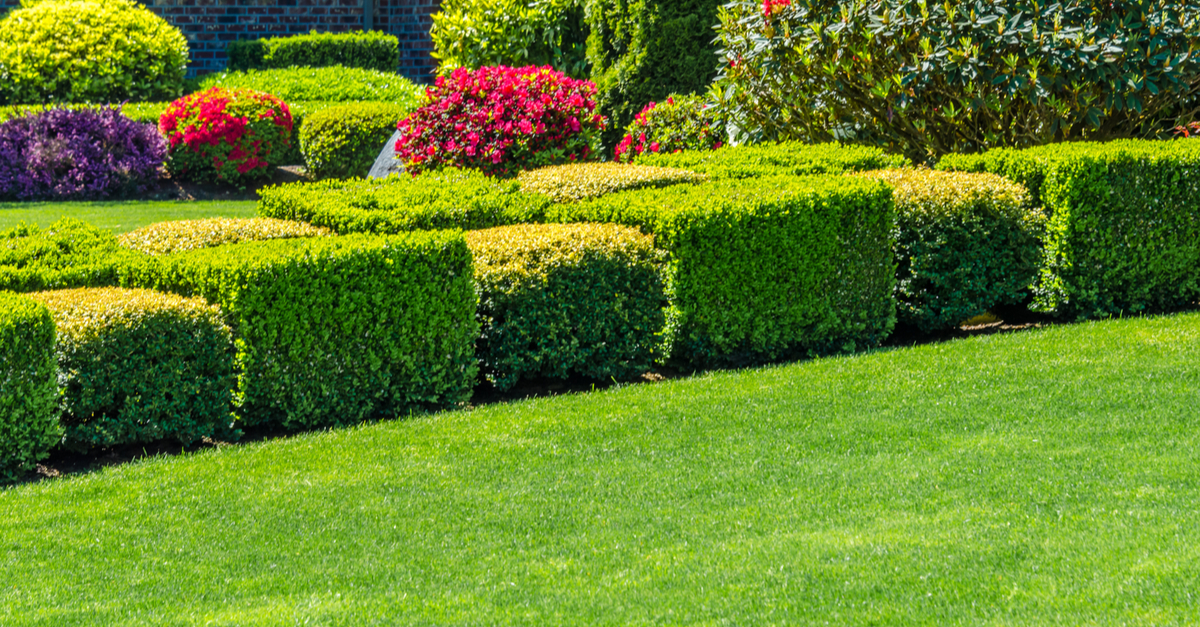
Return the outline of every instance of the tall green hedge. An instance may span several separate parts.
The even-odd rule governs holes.
[[[714,27],[718,22],[718,9],[726,0],[588,0],[587,12],[589,29],[588,58],[592,65],[592,80],[597,84],[599,111],[609,118],[609,129],[605,136],[606,145],[613,146],[620,138],[621,132],[649,102],[663,100],[670,94],[687,94],[705,91],[717,74],[718,62],[716,51]]]
[[[1025,185],[1049,214],[1044,257],[1035,291],[1035,308],[1081,318],[1116,314],[1165,311],[1194,304],[1200,296],[1200,153],[1200,140],[1170,141],[1125,140],[1106,143],[1065,143],[1022,150],[998,149],[978,155],[953,155],[942,158],[938,169],[993,172]]]
[[[605,224],[557,224],[549,225],[518,225],[467,232],[466,238],[475,260],[475,278],[480,297],[478,314],[481,324],[481,337],[476,351],[485,376],[499,389],[507,389],[524,377],[565,377],[576,374],[598,380],[627,379],[648,371],[660,354],[666,300],[659,265],[661,253],[653,248],[653,239],[629,228]]]
[[[57,407],[58,387],[54,348],[55,342],[55,327],[50,313],[45,307],[26,297],[0,291],[0,482],[16,479],[46,455],[61,435]]]
[[[391,237],[354,236],[248,242],[139,259],[122,270],[124,284],[201,297],[221,308],[235,334],[239,377],[234,407],[247,425],[269,423],[288,428],[343,425],[400,415],[411,410],[455,405],[469,397],[476,370],[473,349],[478,327],[474,318],[476,302],[471,273],[471,255],[461,234],[454,232],[423,232]]]
[[[891,190],[882,182],[845,178],[776,176],[744,181],[728,181],[617,193],[581,203],[557,205],[546,215],[549,222],[608,222],[637,227],[656,236],[656,245],[670,253],[667,282],[669,300],[666,339],[670,356],[698,365],[734,365],[874,346],[889,334],[895,323],[895,268],[892,257],[893,204]]]
[[[395,73],[399,67],[399,41],[396,36],[377,31],[338,33],[314,33],[282,37],[232,41],[227,46],[228,70],[241,70],[298,67],[325,67],[337,65],[377,70]]]
[[[805,144],[797,142],[785,142],[776,144],[746,145],[709,150],[691,150],[674,153],[645,153],[635,158],[634,164],[685,169],[705,174],[714,179],[737,179],[784,174],[803,175],[836,174],[859,171],[903,167],[910,164],[904,157],[886,154],[879,148],[830,143],[820,144]]]

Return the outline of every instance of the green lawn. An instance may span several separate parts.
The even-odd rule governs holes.
[[[1200,613],[1200,314],[1084,324],[573,395],[504,404],[144,462],[0,491],[0,625],[212,625],[554,625],[1189,624]]]
[[[76,202],[0,203],[0,231],[9,229],[21,222],[36,224],[45,227],[63,217],[75,218],[118,233],[129,231],[150,224],[162,221],[196,219],[215,217],[255,217],[257,201],[110,201],[106,202]]]

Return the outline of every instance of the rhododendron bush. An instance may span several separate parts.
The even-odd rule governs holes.
[[[397,125],[401,133],[396,150],[407,171],[414,174],[446,166],[477,169],[493,176],[510,176],[524,169],[588,160],[597,150],[600,132],[606,127],[604,118],[595,113],[594,86],[591,82],[572,79],[549,67],[513,67],[497,66],[470,71],[460,67],[448,77],[439,77],[435,85],[427,90],[427,103]]]
[[[714,108],[707,105],[701,97],[672,95],[665,102],[659,103],[652,102],[640,112],[626,129],[626,136],[615,149],[615,161],[631,162],[639,155],[646,153],[675,152],[683,150],[712,150],[722,146],[723,126],[715,114]]]
[[[258,179],[268,178],[272,168],[290,145],[293,126],[291,114],[286,104],[272,95],[247,89],[229,89],[214,87],[182,98],[171,103],[160,119],[159,127],[171,146],[167,170],[174,176],[197,182],[220,182],[241,186]]]

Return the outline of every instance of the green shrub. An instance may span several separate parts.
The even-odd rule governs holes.
[[[424,232],[391,237],[353,236],[249,242],[153,257],[145,256],[122,269],[124,286],[149,288],[202,298],[220,306],[235,335],[239,376],[234,408],[246,425],[270,423],[289,429],[356,424],[366,420],[400,416],[412,410],[450,406],[468,399],[476,372],[473,345],[478,333],[470,253],[461,234],[454,232]]]
[[[648,371],[660,353],[666,300],[653,239],[626,227],[597,224],[568,224],[564,225],[518,225],[469,232],[465,234],[475,262],[474,274],[480,298],[478,314],[481,325],[481,338],[477,345],[477,355],[486,378],[503,391],[523,377],[567,377],[573,374],[602,380],[631,378]]]
[[[237,219],[229,218],[214,218],[212,219],[174,221],[157,223],[122,234],[117,239],[121,246],[149,254],[156,255],[207,248],[246,241],[314,237],[332,235],[330,231],[304,223],[266,218]]]
[[[23,224],[0,234],[0,290],[27,292],[76,287],[115,285],[118,281],[121,259],[133,253],[123,254],[115,236],[111,232],[97,228],[78,220],[65,218],[44,229]]]
[[[9,11],[0,22],[0,104],[34,104],[52,102],[84,102],[113,103],[127,100],[144,101],[174,98],[180,95],[189,52],[187,42],[180,31],[133,0],[58,0],[51,2],[39,2]]]
[[[0,412],[0,482],[16,479],[44,457],[61,436],[57,407],[58,385],[54,355],[55,329],[49,310],[29,298],[0,291]]]
[[[572,202],[597,197],[617,191],[704,182],[707,176],[684,170],[647,166],[617,164],[606,162],[553,166],[520,172],[518,179],[522,191],[547,195],[557,202]]]
[[[445,76],[460,67],[472,70],[485,66],[550,66],[575,78],[586,78],[590,69],[587,59],[587,28],[584,16],[584,0],[444,0],[440,6],[440,12],[433,14],[430,34],[434,48],[432,56],[439,61],[438,73]]]
[[[648,102],[662,101],[670,94],[690,94],[705,91],[717,74],[717,48],[713,41],[713,27],[718,21],[718,8],[727,0],[587,0],[587,11],[589,27],[588,56],[592,64],[592,80],[597,84],[598,110],[610,120],[609,132],[605,135],[605,144],[612,147],[619,141],[622,131]]]
[[[995,175],[914,170],[887,170],[862,173],[857,175],[885,181],[893,187],[896,211],[895,248],[898,278],[896,292],[900,320],[930,331],[955,326],[998,305],[1021,303],[1036,277],[1041,253],[1039,238],[1044,221],[1040,212],[1027,208],[1027,192],[1019,185]]]
[[[734,179],[785,174],[802,175],[839,174],[849,172],[902,167],[909,164],[904,158],[886,154],[876,148],[840,145],[835,143],[810,145],[793,142],[774,144],[748,145],[722,148],[714,151],[700,150],[666,154],[644,154],[634,159],[637,164],[685,169],[705,174],[714,179]]]
[[[206,437],[232,438],[231,392],[234,383],[232,338],[229,329],[221,320],[219,309],[193,299],[149,291],[112,288],[85,288],[35,293],[30,296],[51,310],[57,330],[56,352],[63,391],[61,422],[65,429],[63,446],[77,450],[171,439],[186,446]]]
[[[624,162],[632,162],[638,155],[647,154],[680,152],[686,150],[704,151],[721,148],[727,139],[723,121],[714,107],[708,105],[702,97],[689,95],[671,95],[663,102],[650,102],[625,129],[625,136],[614,150],[614,160]]]
[[[551,201],[548,197],[520,194],[518,182],[493,179],[473,171],[446,170],[413,177],[405,175],[383,179],[328,180],[315,183],[288,184],[260,189],[259,216],[306,222],[342,233],[400,233],[415,230],[456,228],[476,229],[521,223],[540,222]]]
[[[1200,213],[1200,143],[1193,140],[1157,141],[1126,140],[1107,143],[1066,143],[1021,150],[999,149],[979,155],[942,159],[938,169],[993,172],[1025,185],[1049,215],[1044,257],[1035,290],[1034,307],[1039,310],[1080,317],[1172,310],[1194,304],[1200,295]]]
[[[394,73],[399,67],[399,41],[396,36],[377,31],[338,33],[319,33],[315,32],[303,35],[234,41],[227,45],[228,68],[233,71],[296,67],[326,67],[338,65],[350,68],[362,68]]]
[[[997,147],[1024,147],[1065,140],[1157,136],[1180,122],[1200,89],[1200,4],[1193,2],[1117,2],[1093,0],[1058,3],[900,0],[853,2],[842,0],[791,0],[765,12],[762,0],[734,0],[721,11],[722,77],[718,80],[724,108],[753,137],[815,141],[853,141],[882,147],[920,161],[952,153],[969,153]]]
[[[323,67],[292,67],[288,68],[215,73],[204,76],[198,83],[201,90],[213,87],[244,88],[269,93],[289,103],[297,101],[346,102],[376,101],[397,103],[407,111],[417,108],[423,94],[422,88],[403,77],[392,72],[337,66]]]
[[[894,285],[895,277],[892,250],[893,206],[890,189],[881,182],[846,178],[781,176],[615,193],[582,203],[556,205],[546,214],[549,222],[606,222],[634,226],[655,235],[657,246],[669,252],[667,341],[668,355],[699,365],[752,363],[792,356],[848,350],[876,345],[890,333],[895,321]]]
[[[316,178],[345,178],[366,175],[388,140],[396,130],[398,121],[413,109],[400,104],[386,103],[355,103],[325,109],[310,116],[300,131],[300,147],[309,175]]]

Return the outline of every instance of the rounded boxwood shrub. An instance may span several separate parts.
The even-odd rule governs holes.
[[[365,176],[382,149],[394,132],[399,121],[410,109],[400,104],[379,102],[375,103],[357,103],[333,107],[319,111],[309,116],[300,130],[300,149],[310,176],[318,178]]]
[[[1019,303],[1026,297],[1038,271],[1042,250],[1039,239],[1045,221],[1041,213],[1028,207],[1026,188],[993,174],[903,169],[863,172],[859,176],[882,180],[892,186],[896,210],[894,237],[897,268],[896,293],[899,319],[928,332],[953,327],[998,305]]]
[[[64,389],[61,401],[61,421],[65,430],[64,447],[80,449],[172,439],[187,445],[207,436],[236,437],[232,429],[232,390],[234,386],[234,353],[231,332],[221,319],[220,310],[201,301],[152,291],[111,288],[85,288],[35,293],[29,296],[50,308],[58,332],[55,352]]]
[[[256,241],[327,236],[332,235],[332,231],[306,223],[270,218],[213,218],[209,219],[170,221],[152,224],[118,236],[117,240],[122,247],[153,255],[158,255],[213,247],[247,241]]]
[[[424,90],[407,79],[392,72],[337,66],[315,68],[304,67],[213,73],[199,79],[199,89],[215,87],[252,89],[272,94],[290,103],[303,101],[340,102],[386,101],[399,103],[410,110],[416,108],[420,103]]]
[[[427,94],[427,103],[398,125],[402,135],[395,148],[407,171],[415,173],[446,166],[478,169],[490,175],[508,176],[524,169],[587,160],[599,145],[599,133],[606,127],[603,118],[595,113],[593,83],[573,79],[548,67],[509,67],[499,66],[470,71],[460,68],[447,77],[439,77]]]
[[[92,110],[51,109],[12,119],[0,124],[0,198],[17,199],[59,199],[72,200],[95,199],[141,192],[155,185],[167,151],[166,143],[152,125],[132,121],[116,108],[106,107]]]
[[[61,436],[57,407],[58,385],[54,355],[55,329],[50,313],[45,307],[28,298],[0,291],[0,413],[0,482],[18,478],[21,473],[32,468],[36,462],[44,457]]]
[[[523,172],[518,177],[521,191],[543,194],[560,203],[581,201],[624,190],[663,187],[680,184],[697,184],[708,180],[708,176],[681,169],[606,162],[551,166]]]
[[[291,144],[293,121],[287,105],[276,96],[247,89],[230,89],[214,87],[184,97],[171,103],[160,119],[159,128],[170,144],[168,171],[174,176],[197,182],[221,182],[239,186],[269,177],[273,166],[278,165]]]
[[[187,41],[179,30],[133,0],[56,0],[33,3],[11,10],[0,23],[0,102],[7,104],[32,104],[52,102],[96,102],[149,101],[170,99],[181,95],[189,53]]]
[[[614,150],[614,157],[616,161],[631,162],[641,154],[672,153],[687,150],[712,150],[722,147],[724,134],[714,108],[707,105],[701,97],[671,95],[662,103],[650,102],[626,128],[626,135]]]

